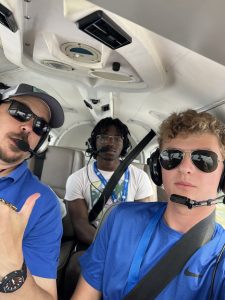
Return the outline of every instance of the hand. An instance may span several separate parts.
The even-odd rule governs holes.
[[[30,216],[36,201],[40,197],[40,193],[36,193],[28,197],[21,210],[17,212],[5,204],[0,202],[0,277],[2,277],[9,273],[13,271],[21,268],[23,262],[22,243],[24,232]]]

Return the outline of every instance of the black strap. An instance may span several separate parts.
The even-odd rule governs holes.
[[[103,191],[98,200],[93,207],[89,214],[89,222],[93,222],[97,217],[102,210],[105,204],[109,198],[116,185],[121,177],[125,171],[127,167],[144,148],[153,138],[156,134],[152,129],[140,142],[127,156],[118,167],[113,174],[107,183]]]
[[[215,214],[214,212],[198,223],[187,232],[167,253],[141,280],[122,300],[154,300],[157,296],[168,284],[178,273],[180,273],[186,263],[193,254],[202,246],[210,240],[214,231],[215,225]]]
[[[36,175],[41,181],[41,177],[43,169],[44,161],[46,157],[46,152],[48,151],[45,151],[41,153],[34,157],[34,165],[33,174]]]

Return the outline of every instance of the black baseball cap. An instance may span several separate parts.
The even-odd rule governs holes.
[[[44,101],[48,106],[51,112],[51,116],[49,124],[51,128],[57,128],[62,126],[64,122],[64,113],[62,107],[58,101],[54,98],[42,90],[33,86],[26,84],[22,83],[18,85],[11,87],[3,91],[1,99],[1,101],[3,101],[14,96],[21,96],[25,95],[30,96],[37,97]]]

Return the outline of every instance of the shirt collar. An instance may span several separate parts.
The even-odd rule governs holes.
[[[7,178],[11,178],[14,182],[18,180],[27,169],[27,161],[25,161],[23,162],[16,167],[11,173],[4,177]]]

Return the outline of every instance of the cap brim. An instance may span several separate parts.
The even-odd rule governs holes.
[[[10,97],[17,96],[30,96],[39,98],[45,102],[48,106],[51,112],[51,116],[49,124],[52,128],[57,128],[62,126],[64,122],[64,112],[59,102],[53,97],[41,90],[33,86],[26,84],[22,83],[14,87],[12,87],[6,90],[2,95],[2,100],[6,100]]]

